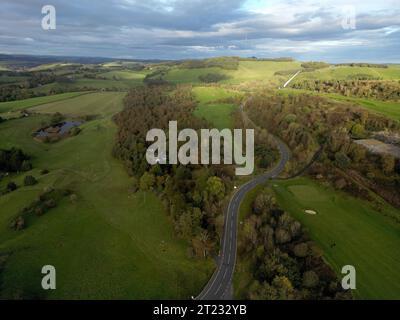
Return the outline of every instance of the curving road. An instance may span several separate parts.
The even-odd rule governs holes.
[[[286,145],[281,140],[275,138],[280,154],[280,161],[273,169],[266,173],[253,179],[239,188],[233,196],[229,204],[225,214],[225,222],[220,254],[218,262],[217,268],[212,277],[203,290],[196,298],[198,300],[215,300],[232,299],[232,280],[235,268],[237,249],[237,228],[239,211],[240,205],[246,194],[257,186],[264,183],[271,178],[276,178],[283,170],[290,157],[290,152]]]

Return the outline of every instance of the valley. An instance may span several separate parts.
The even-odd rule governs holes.
[[[274,168],[282,156],[270,135],[278,136],[291,151],[291,159],[276,176],[251,191],[238,202],[238,253],[231,297],[247,299],[278,297],[272,293],[286,278],[292,289],[279,298],[303,299],[328,297],[340,299],[342,292],[328,291],[329,283],[340,277],[342,265],[355,265],[359,287],[351,294],[354,299],[397,299],[400,293],[397,271],[400,261],[397,248],[400,240],[400,160],[397,153],[371,153],[362,145],[381,131],[393,137],[400,132],[400,101],[392,96],[376,94],[373,88],[400,88],[400,69],[398,65],[381,66],[333,65],[313,70],[305,63],[290,59],[222,58],[160,62],[113,61],[89,64],[61,62],[20,68],[2,61],[0,77],[0,150],[20,149],[29,156],[24,168],[0,171],[0,298],[31,299],[188,299],[201,293],[214,271],[224,232],[224,212],[240,187]],[[150,166],[145,161],[146,144],[145,133],[151,128],[167,129],[171,120],[178,120],[179,129],[255,129],[255,173],[249,177],[236,177],[232,166],[158,165]],[[288,226],[282,221],[283,230],[298,220],[303,231],[278,245],[277,230],[272,232],[272,244],[263,238],[274,225],[271,214],[277,219],[290,215]],[[37,141],[33,136],[37,130],[75,121],[78,130],[54,141]],[[256,271],[273,260],[264,261],[274,249],[284,252],[292,259],[287,270],[265,275]],[[59,290],[45,292],[39,287],[42,264],[55,264],[59,275]],[[349,81],[363,81],[362,89],[343,95],[332,86],[312,89],[307,81],[334,82],[344,86]],[[299,273],[307,273],[311,261],[328,274],[326,282],[320,272],[320,283],[304,288]],[[52,192],[63,194],[47,206],[44,214],[28,214],[26,209]],[[317,255],[295,256],[293,247],[312,241],[322,252]],[[268,210],[254,211],[256,198],[265,188],[272,195],[263,203]],[[323,155],[307,166],[315,153],[322,145]],[[298,70],[302,71],[286,88],[280,89]],[[28,186],[25,181],[28,175],[38,182]],[[292,177],[306,168],[300,177]]]

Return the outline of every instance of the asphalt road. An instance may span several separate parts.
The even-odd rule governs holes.
[[[286,145],[280,139],[275,138],[280,154],[280,161],[273,169],[262,175],[257,177],[240,187],[233,196],[229,204],[225,214],[225,221],[224,230],[218,262],[217,268],[210,280],[200,294],[196,298],[196,300],[217,300],[232,299],[232,280],[235,268],[237,252],[237,232],[238,218],[240,205],[246,194],[257,186],[264,183],[268,180],[276,177],[280,175],[289,159],[290,153]]]

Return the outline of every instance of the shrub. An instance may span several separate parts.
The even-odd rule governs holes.
[[[301,65],[301,66],[306,69],[320,69],[329,67],[330,65],[324,62],[306,62]]]
[[[306,271],[303,275],[303,286],[309,288],[313,288],[317,286],[319,282],[319,278],[317,274],[314,271],[310,270],[312,271]]]
[[[155,176],[147,172],[145,172],[141,178],[140,181],[140,188],[144,191],[151,190],[155,182]]]
[[[57,112],[56,113],[52,115],[50,122],[51,125],[55,125],[58,124],[64,120],[65,118],[61,113]]]
[[[13,182],[9,182],[7,185],[7,191],[11,192],[16,190],[17,189],[17,185]]]
[[[45,169],[41,170],[40,173],[41,175],[45,175],[49,173],[49,170]]]
[[[31,170],[32,166],[28,161],[29,160],[29,156],[19,149],[13,148],[9,150],[0,150],[0,171],[9,172],[27,171]]]
[[[54,199],[50,199],[45,202],[45,206],[49,209],[56,207],[56,203]]]
[[[282,244],[287,243],[291,241],[291,236],[288,231],[282,228],[278,228],[276,231],[275,235],[276,241],[278,244]]]
[[[75,127],[70,130],[70,134],[73,136],[77,136],[81,131],[82,130],[78,127]]]
[[[304,258],[305,257],[308,255],[309,251],[308,245],[305,243],[301,243],[299,244],[298,244],[294,247],[293,251],[296,257]]]
[[[32,165],[29,161],[25,160],[24,160],[21,166],[21,171],[25,171],[24,172],[32,170]]]
[[[208,74],[199,76],[199,80],[205,83],[214,83],[219,82],[223,80],[227,79],[227,76],[223,75],[224,74],[212,73],[208,73]]]
[[[296,121],[297,120],[297,116],[294,114],[289,114],[285,116],[285,121],[288,123],[292,123]]]
[[[356,124],[352,127],[351,131],[351,135],[352,133],[353,138],[358,139],[362,139],[366,137],[366,133],[364,127],[360,124]]]
[[[70,196],[70,200],[72,203],[76,203],[78,199],[77,195],[75,194],[71,194]]]
[[[351,163],[351,161],[350,159],[345,153],[341,152],[337,152],[335,155],[335,161],[338,166],[343,169],[348,167]]]
[[[29,175],[24,178],[24,185],[27,186],[32,186],[38,183],[38,182],[35,177]]]
[[[17,231],[21,230],[25,228],[25,219],[21,216],[19,216],[11,222],[11,228]]]

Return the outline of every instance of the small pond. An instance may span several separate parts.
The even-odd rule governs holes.
[[[69,134],[69,133],[72,128],[79,127],[82,123],[83,122],[75,121],[66,121],[55,125],[40,129],[35,135],[36,138],[43,139],[47,137],[51,138],[52,137],[63,137]]]

